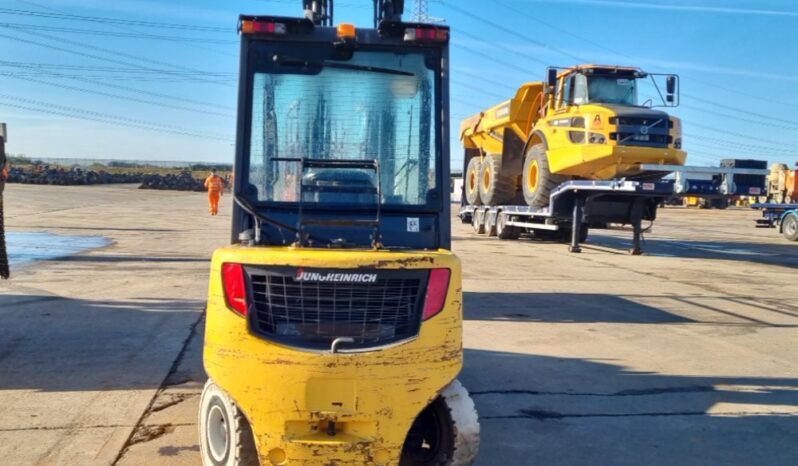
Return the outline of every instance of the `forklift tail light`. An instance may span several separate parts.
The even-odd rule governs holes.
[[[228,307],[243,316],[247,315],[248,308],[247,299],[247,289],[244,274],[244,267],[240,264],[231,264],[227,263],[222,265],[222,276],[226,302]]]
[[[287,32],[286,24],[282,23],[262,21],[244,20],[241,24],[241,32],[244,34],[266,34],[285,35]]]
[[[451,273],[449,269],[433,269],[430,273],[429,283],[428,283],[423,314],[423,320],[425,321],[440,313],[443,309],[446,301]]]
[[[424,41],[439,41],[444,42],[449,40],[449,33],[448,29],[442,29],[432,27],[428,28],[409,28],[405,30],[404,40],[407,42]]]

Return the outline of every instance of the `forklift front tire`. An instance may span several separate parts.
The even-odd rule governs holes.
[[[251,428],[247,420],[230,397],[217,386],[212,380],[208,380],[202,393],[200,401],[199,424],[200,452],[203,466],[259,466],[259,460]]]

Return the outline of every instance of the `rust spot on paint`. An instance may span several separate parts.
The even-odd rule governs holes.
[[[433,264],[435,260],[431,257],[426,256],[422,257],[411,257],[402,259],[390,260],[382,260],[374,262],[370,264],[363,264],[357,268],[360,269],[388,268],[394,266],[398,266],[399,269],[408,268],[411,266],[423,264]]]

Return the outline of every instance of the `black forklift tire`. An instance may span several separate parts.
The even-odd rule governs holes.
[[[516,191],[516,176],[501,175],[502,162],[502,158],[501,154],[488,154],[483,160],[481,164],[479,183],[479,196],[483,205],[493,206],[510,204],[515,197]]]
[[[478,417],[473,401],[466,390],[459,381],[455,381],[445,388],[441,395],[419,414],[409,432],[402,451],[399,466],[468,466],[473,464],[478,453],[480,428]]]
[[[207,380],[200,399],[199,424],[200,453],[203,466],[259,466],[259,460],[253,434],[249,422],[230,397],[211,380]]]
[[[480,157],[472,157],[469,161],[466,170],[464,182],[464,188],[466,200],[469,205],[482,205],[479,188],[481,167],[482,162]]]
[[[561,175],[555,175],[550,172],[548,159],[546,154],[546,150],[544,144],[536,144],[527,151],[524,164],[522,178],[522,187],[524,199],[527,205],[534,207],[545,207],[549,205],[549,198],[552,190],[568,179]]]
[[[496,226],[496,235],[499,239],[504,240],[514,240],[519,238],[521,233],[521,229],[517,227],[508,225],[506,223],[508,217],[501,212],[497,213]]]
[[[798,215],[794,214],[788,214],[782,222],[782,232],[785,238],[790,241],[798,241]]]

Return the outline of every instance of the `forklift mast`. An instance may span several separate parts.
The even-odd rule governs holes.
[[[317,26],[332,26],[334,23],[334,0],[303,0],[303,8],[305,12],[305,17],[313,22]],[[374,26],[377,27],[381,21],[385,21],[400,22],[404,11],[404,0],[374,0]]]

